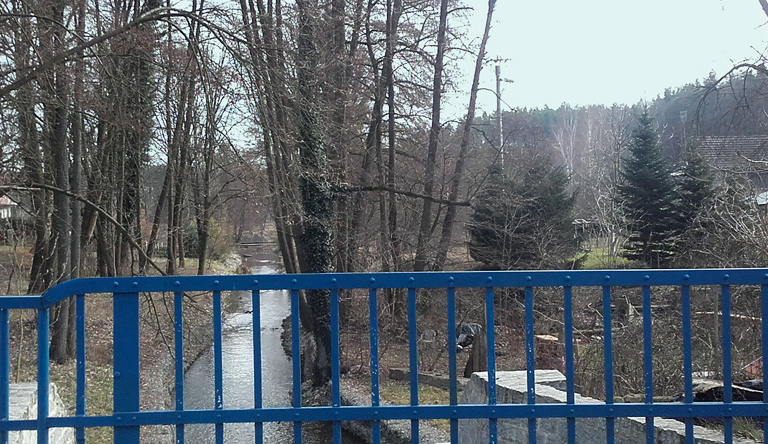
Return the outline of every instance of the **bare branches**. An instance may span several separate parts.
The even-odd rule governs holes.
[[[81,52],[124,33],[145,23],[177,17],[183,17],[197,21],[212,30],[227,34],[228,38],[241,43],[246,42],[215,24],[208,21],[196,14],[173,8],[161,7],[149,11],[123,26],[114,29],[82,43],[68,50],[59,53],[39,65],[30,68],[29,72],[7,85],[0,88],[0,99],[38,77],[42,73],[50,69],[54,66],[67,60]]]
[[[106,220],[110,222],[114,227],[124,235],[133,248],[135,248],[155,270],[165,277],[165,271],[161,268],[148,257],[142,247],[136,243],[132,237],[130,232],[124,227],[108,213],[103,209],[83,196],[78,194],[74,193],[52,186],[44,184],[38,184],[36,183],[29,186],[24,186],[4,185],[0,186],[0,191],[35,191],[44,190],[63,195],[76,200],[91,208]]]
[[[762,8],[766,15],[768,16],[768,1],[764,0],[757,0],[759,1]]]
[[[454,201],[435,197],[410,191],[400,190],[385,186],[364,186],[362,187],[352,188],[352,190],[367,191],[382,191],[391,192],[400,195],[413,198],[428,200],[433,203],[434,203],[452,206],[462,206],[467,207],[472,205],[469,201]]]

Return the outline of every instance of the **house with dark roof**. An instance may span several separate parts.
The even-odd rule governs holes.
[[[694,139],[698,146],[700,154],[714,172],[721,175],[728,174],[746,175],[755,185],[759,189],[763,190],[768,189],[768,136],[702,136]]]

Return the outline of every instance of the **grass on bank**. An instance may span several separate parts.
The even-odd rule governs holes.
[[[395,405],[410,405],[410,384],[385,378],[380,381],[380,394],[381,398]],[[445,405],[449,404],[449,393],[447,390],[422,384],[418,385],[418,401],[419,405]],[[428,420],[429,423],[448,433],[450,432],[450,419],[436,419],[434,420]]]

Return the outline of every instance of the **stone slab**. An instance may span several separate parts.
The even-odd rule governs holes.
[[[9,409],[9,419],[14,420],[22,420],[37,419],[37,382],[23,383],[10,384]],[[74,428],[51,428],[49,432],[49,443],[54,444],[75,444]],[[67,411],[59,396],[56,385],[51,382],[49,392],[49,416],[67,416]],[[37,431],[24,431],[14,431],[9,433],[9,444],[37,444]]]
[[[449,390],[450,380],[447,375],[434,373],[423,372],[419,372],[418,381],[420,385],[427,385],[447,390]],[[390,368],[388,375],[390,379],[407,382],[410,381],[410,370],[406,368]],[[457,379],[457,384],[458,390],[463,390],[470,379],[459,376]]]
[[[521,404],[527,402],[527,378],[525,370],[516,372],[497,372],[497,403],[502,404]],[[558,389],[561,380],[564,385],[565,379],[558,371],[536,370],[536,403],[566,403],[566,392]],[[616,443],[627,444],[645,444],[645,418],[632,418],[617,418],[615,422],[615,435]],[[605,444],[605,418],[576,418],[576,443]],[[685,426],[682,422],[670,419],[654,418],[656,444],[685,444]],[[503,444],[528,443],[527,419],[504,419],[498,421],[498,443]],[[562,418],[537,420],[537,443],[550,444],[567,442],[566,420]],[[488,420],[480,419],[459,420],[459,441],[463,444],[488,443]],[[462,395],[460,403],[477,404],[484,404],[488,402],[487,386],[488,382],[487,372],[474,373]],[[714,444],[724,442],[722,434],[696,425],[694,431],[696,444]],[[575,394],[575,404],[602,404],[599,400]],[[734,437],[733,442],[745,444],[755,442]]]

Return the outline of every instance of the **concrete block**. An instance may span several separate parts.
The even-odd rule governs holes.
[[[527,402],[527,378],[525,370],[514,372],[497,372],[497,404],[521,404]],[[536,370],[536,403],[566,403],[565,378],[560,372],[552,370]],[[617,418],[615,422],[615,435],[616,443],[629,444],[645,444],[645,418],[636,418]],[[656,444],[685,444],[685,428],[684,423],[672,419],[654,418]],[[606,443],[604,418],[576,418],[576,443]],[[537,443],[550,444],[567,442],[566,420],[562,418],[550,419],[537,419]],[[527,419],[504,419],[498,421],[498,443],[503,444],[528,443]],[[459,421],[459,441],[463,444],[488,443],[488,419],[468,419]],[[484,404],[488,402],[487,387],[488,377],[486,372],[474,373],[459,402],[467,404]],[[725,442],[722,433],[695,426],[694,431],[696,444],[712,444]],[[575,403],[580,404],[602,404],[599,400],[575,394]],[[735,443],[753,443],[753,441],[734,438]]]
[[[10,384],[9,409],[9,419],[14,420],[20,420],[37,419],[37,382]],[[49,443],[54,444],[75,444],[74,428],[54,428],[49,430]],[[49,391],[49,416],[67,416],[66,408],[60,398],[55,384],[51,383]],[[9,444],[37,444],[37,431],[24,431],[9,432]]]

